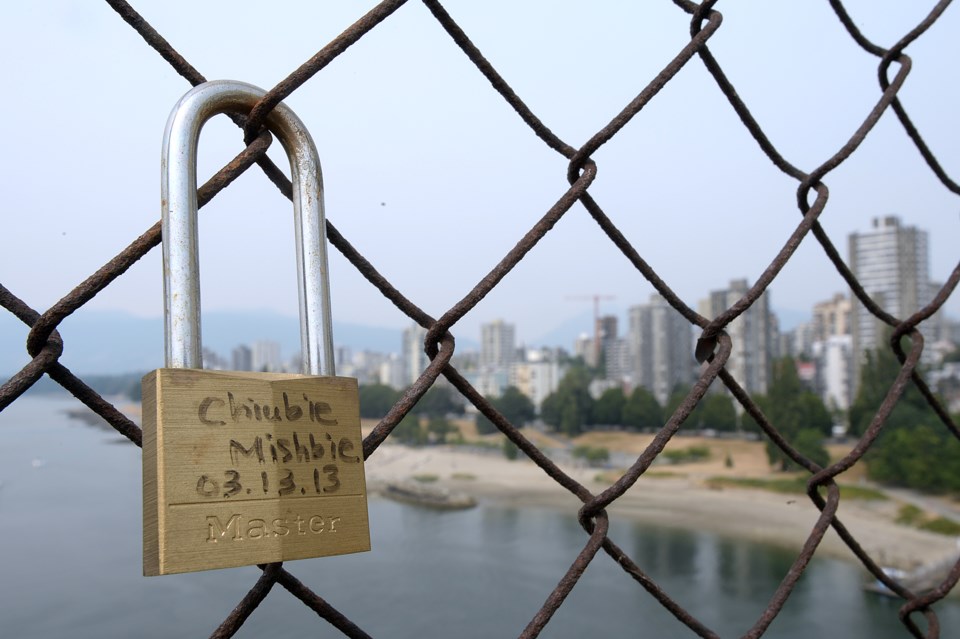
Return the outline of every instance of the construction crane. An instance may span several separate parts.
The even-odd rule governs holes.
[[[566,300],[593,300],[593,306],[593,365],[598,365],[601,361],[601,341],[600,318],[599,305],[601,300],[614,300],[617,296],[606,294],[595,294],[585,295],[567,295]]]

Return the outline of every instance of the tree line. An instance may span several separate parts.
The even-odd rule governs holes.
[[[824,444],[831,435],[834,424],[847,418],[849,436],[859,438],[865,433],[901,367],[887,348],[867,353],[856,398],[846,415],[831,410],[799,377],[795,360],[789,357],[775,360],[767,393],[753,397],[766,418],[792,447],[822,467],[831,462]],[[910,383],[881,429],[881,433],[865,457],[869,477],[875,481],[938,493],[960,493],[960,442],[942,424],[915,386]],[[542,401],[539,418],[546,426],[556,432],[572,437],[593,429],[621,428],[633,431],[656,430],[662,427],[688,394],[691,387],[678,384],[663,406],[649,390],[638,386],[627,394],[621,387],[609,388],[594,400],[589,389],[593,376],[587,367],[574,362],[554,392]],[[399,439],[411,443],[444,440],[454,430],[446,417],[464,414],[463,398],[448,386],[432,386],[394,432]],[[708,392],[681,426],[685,429],[761,433],[761,429],[748,414],[738,411],[731,396],[724,390]],[[499,397],[487,399],[511,424],[520,427],[538,418],[532,401],[515,387],[508,387]],[[381,384],[360,387],[361,417],[381,418],[399,398],[402,392]],[[763,434],[770,464],[780,470],[795,470],[799,467]],[[475,417],[479,434],[496,433],[496,426],[480,413]],[[960,416],[954,416],[954,423],[960,423]]]
[[[595,401],[589,391],[591,378],[587,369],[581,366],[574,366],[568,371],[555,392],[546,397],[542,403],[540,416],[543,422],[558,432],[570,436],[575,436],[590,430],[615,427],[634,431],[653,430],[662,427],[690,391],[690,386],[679,385],[674,388],[665,405],[661,405],[653,394],[645,388],[637,386],[628,394],[620,387],[608,388]],[[730,396],[723,393],[706,395],[684,423],[685,427],[698,430],[709,429],[724,432],[736,431],[739,425],[737,414]]]
[[[445,385],[434,385],[425,393],[407,415],[403,417],[392,432],[392,436],[399,442],[417,446],[433,443],[444,443],[450,435],[459,432],[447,417],[451,415],[464,415],[464,399],[450,387]],[[370,419],[379,419],[385,416],[404,392],[382,384],[360,385],[359,393],[360,417]]]
[[[937,493],[960,493],[960,442],[943,424],[913,383],[909,382],[898,402],[884,423],[877,439],[866,455],[869,476],[876,481]],[[894,354],[885,348],[868,353],[862,371],[860,389],[849,411],[850,435],[861,437],[868,428],[901,367]],[[960,415],[952,415],[953,423],[960,424]]]

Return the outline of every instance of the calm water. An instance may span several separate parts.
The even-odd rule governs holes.
[[[111,432],[94,429],[65,417],[62,411],[77,404],[69,399],[25,398],[0,413],[0,539],[6,540],[0,551],[0,627],[6,637],[168,637],[209,635],[255,580],[260,571],[250,568],[151,578],[141,577],[140,451]],[[372,553],[288,563],[293,573],[376,638],[463,638],[514,637],[524,628],[581,548],[586,538],[574,518],[548,510],[482,507],[468,511],[439,513],[375,499],[370,500]],[[614,521],[611,536],[678,601],[723,636],[738,637],[751,626],[789,566],[793,555],[780,549],[697,532]],[[854,563],[815,559],[767,636],[789,638],[861,637],[870,638],[908,637],[896,617],[896,603],[861,591],[862,572]],[[541,636],[553,638],[609,637],[693,637],[692,633],[666,613],[607,557],[599,556]],[[243,627],[238,637],[332,637],[340,635],[278,586]],[[939,608],[944,637],[960,637],[960,606],[953,602]]]

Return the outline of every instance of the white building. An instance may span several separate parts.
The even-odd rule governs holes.
[[[769,291],[765,291],[749,308],[733,320],[725,329],[732,341],[732,351],[725,367],[745,390],[751,393],[766,394],[770,379],[772,359],[776,337],[772,315],[769,305]],[[710,298],[700,301],[699,313],[711,319],[716,317],[735,304],[749,289],[747,279],[731,280],[729,289],[710,292]]]
[[[253,371],[253,362],[251,349],[245,345],[239,345],[232,350],[232,365],[231,370],[240,371]]]
[[[871,231],[851,234],[848,239],[850,268],[870,297],[887,312],[900,319],[905,319],[927,304],[932,298],[929,281],[928,264],[928,237],[926,232],[913,227],[904,227],[897,216],[873,218]],[[852,331],[857,385],[864,352],[881,346],[885,334],[884,325],[856,299],[853,305]]]
[[[593,338],[586,333],[581,333],[575,341],[573,347],[574,355],[583,359],[584,363],[589,366],[596,365],[592,363],[596,359],[593,354],[595,346],[595,342]]]
[[[824,340],[813,343],[813,354],[817,367],[817,386],[822,400],[828,408],[844,410],[848,409],[852,402],[853,382],[853,341],[851,335],[831,335]]]
[[[853,307],[850,298],[841,293],[837,293],[830,299],[814,305],[812,320],[809,324],[810,350],[803,354],[812,357],[817,370],[815,387],[822,400],[828,407],[843,410],[847,410],[852,402],[854,387],[854,366],[852,329]]]
[[[516,361],[516,349],[515,326],[499,319],[492,322],[481,324],[480,369],[499,369],[506,370]]]
[[[201,354],[202,364],[204,369],[215,370],[231,370],[227,361],[217,353],[208,348],[204,347]]]
[[[380,363],[379,367],[379,383],[389,386],[396,389],[402,389],[405,387],[404,378],[403,360],[395,354],[391,354]]]
[[[480,394],[486,397],[493,398],[500,397],[508,385],[510,385],[510,369],[485,369],[466,376],[467,378]]]
[[[278,342],[270,340],[262,340],[252,343],[251,356],[252,370],[259,372],[281,372],[283,369],[280,344]]]
[[[832,299],[815,304],[813,310],[812,328],[813,334],[812,341],[824,340],[831,336],[852,334],[852,323],[853,317],[852,313],[853,305],[850,298],[842,293],[836,293]]]
[[[413,324],[403,331],[401,350],[401,364],[402,372],[400,386],[405,387],[416,381],[429,364],[430,360],[425,353],[424,342],[427,330],[417,324]]]
[[[663,406],[666,402],[676,384],[690,384],[694,367],[692,332],[691,324],[660,296],[653,294],[647,304],[632,307],[628,310],[629,320],[627,343],[632,383],[650,391]]]
[[[509,385],[516,387],[525,395],[530,398],[538,412],[543,401],[546,397],[557,390],[560,381],[566,373],[566,367],[559,365],[554,357],[549,357],[538,351],[528,351],[526,361],[516,363],[510,368]]]
[[[621,338],[604,340],[604,351],[605,379],[613,381],[617,386],[625,380],[630,380],[633,376],[633,372],[631,363],[629,343],[627,339]]]

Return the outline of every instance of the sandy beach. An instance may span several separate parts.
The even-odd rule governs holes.
[[[805,495],[790,495],[752,489],[711,487],[705,478],[723,473],[724,463],[669,466],[682,472],[651,471],[651,477],[643,477],[609,509],[610,516],[690,529],[701,529],[799,550],[816,521],[819,512]],[[539,467],[524,458],[509,462],[499,451],[482,452],[449,445],[415,448],[387,442],[365,464],[369,492],[374,493],[386,483],[425,477],[438,485],[476,497],[479,501],[517,507],[548,507],[576,514],[581,502],[545,474]],[[881,565],[907,569],[937,563],[958,555],[957,539],[898,524],[893,521],[902,502],[897,500],[869,501],[843,498],[837,515],[864,547]],[[560,467],[595,494],[608,485],[597,480],[610,474],[575,464]],[[858,561],[831,528],[817,550],[817,554]],[[741,474],[752,472],[739,463]]]
[[[697,445],[710,448],[710,459],[675,465],[654,465],[634,486],[607,510],[612,517],[716,533],[780,546],[798,551],[806,540],[820,513],[806,495],[777,493],[756,489],[717,487],[710,477],[769,478],[777,476],[770,469],[762,443],[735,439],[719,439],[678,435],[667,445],[666,452]],[[387,440],[364,465],[369,493],[375,495],[388,483],[428,477],[440,486],[471,496],[482,502],[514,507],[548,507],[575,515],[582,503],[521,454],[517,460],[507,461],[499,447],[502,435],[479,437],[471,420],[456,420],[459,431],[470,441],[485,441],[496,446],[487,450],[475,447],[444,445],[413,448]],[[899,489],[889,491],[890,499],[879,501],[842,498],[837,515],[864,548],[881,565],[907,570],[956,560],[960,552],[960,538],[929,532],[895,522],[899,509],[907,502],[926,508],[931,516],[939,511],[960,522],[960,502]],[[569,442],[532,429],[524,429],[524,435],[542,449],[563,448],[569,443],[617,450],[622,459],[633,459],[651,443],[652,435],[597,430]],[[597,495],[623,471],[592,468],[583,463],[559,465],[565,472]],[[817,549],[817,554],[859,562],[831,527]],[[865,466],[860,462],[840,478],[841,485],[866,483]],[[847,452],[850,445],[827,446],[834,460]],[[139,422],[140,405],[125,405],[124,412]],[[364,435],[378,422],[364,419]]]

